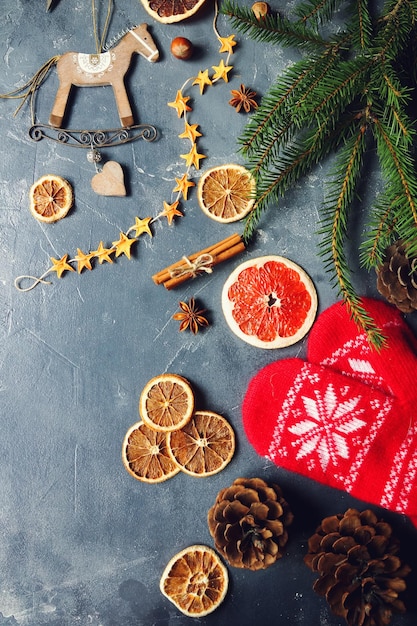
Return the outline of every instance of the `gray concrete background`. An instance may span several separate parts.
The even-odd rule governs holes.
[[[178,612],[159,592],[159,577],[172,554],[193,543],[212,544],[205,517],[219,490],[240,476],[258,476],[280,483],[296,515],[285,557],[266,571],[254,573],[229,568],[230,589],[223,606],[198,624],[343,626],[311,588],[315,578],[302,562],[308,538],[323,516],[366,504],[278,468],[258,456],[247,442],[241,423],[240,405],[249,380],[261,367],[276,359],[306,355],[306,340],[281,351],[258,350],[242,342],[231,333],[223,318],[220,301],[222,285],[233,268],[245,259],[271,253],[286,256],[302,266],[313,277],[322,311],[338,298],[317,254],[317,227],[325,177],[332,163],[325,163],[286,195],[279,208],[271,207],[262,219],[256,239],[244,255],[171,292],[153,284],[152,273],[243,228],[241,224],[223,225],[210,220],[200,211],[194,189],[182,207],[184,214],[170,228],[165,219],[153,224],[153,238],[142,236],[130,261],[125,256],[81,274],[70,273],[23,294],[13,287],[16,275],[40,275],[50,267],[50,258],[95,249],[101,240],[108,246],[138,218],[158,215],[164,201],[171,202],[175,181],[185,170],[181,155],[189,145],[178,137],[184,124],[167,105],[187,79],[219,62],[218,44],[212,29],[213,7],[211,1],[193,20],[167,26],[151,20],[138,0],[116,0],[108,38],[134,23],[147,22],[162,54],[155,66],[136,56],[127,82],[137,122],[156,125],[159,139],[150,145],[142,141],[102,150],[103,161],[117,160],[124,169],[128,194],[124,199],[96,196],[89,183],[95,172],[84,151],[44,140],[36,143],[29,138],[30,117],[28,107],[14,118],[15,101],[0,101],[0,407],[1,417],[0,490],[0,626],[120,626],[183,625],[193,622]],[[121,446],[125,432],[138,418],[137,403],[142,388],[152,376],[168,371],[180,373],[192,382],[198,408],[214,410],[228,418],[236,431],[237,453],[227,469],[211,478],[197,479],[181,474],[163,484],[153,486],[134,481],[122,467]],[[44,0],[0,0],[0,94],[24,83],[50,56],[69,51],[95,52],[90,3],[82,0],[60,0],[53,12],[46,13]],[[194,180],[208,167],[227,162],[243,163],[236,141],[248,119],[229,106],[230,91],[243,83],[262,95],[279,72],[299,53],[249,41],[236,32],[237,46],[230,62],[234,67],[229,84],[221,82],[207,89],[203,97],[194,86],[190,122],[201,125],[200,151],[207,155]],[[47,172],[61,175],[73,185],[76,203],[67,217],[54,225],[42,224],[29,215],[28,191],[34,181]],[[111,128],[119,126],[111,88],[76,90],[66,126],[72,128]],[[207,309],[211,326],[196,336],[178,332],[178,324],[171,319],[181,301],[193,296]],[[37,120],[47,124],[58,81],[53,70],[36,99]],[[380,511],[401,538],[408,558],[417,536],[407,519]],[[191,61],[176,61],[169,52],[170,40],[179,34],[190,38],[196,50]],[[374,277],[356,268],[355,282],[363,295],[376,295]],[[378,175],[371,167],[363,194],[365,208],[380,185]],[[410,626],[416,622],[416,602],[411,596],[409,614],[392,619],[393,626]],[[234,32],[227,20],[219,16],[218,27],[222,37]],[[360,208],[351,241],[353,251],[363,220]]]

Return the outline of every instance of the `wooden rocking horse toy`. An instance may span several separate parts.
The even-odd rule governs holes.
[[[88,54],[68,52],[58,58],[56,65],[59,81],[59,85],[49,121],[52,126],[61,128],[70,91],[73,85],[79,87],[112,85],[120,120],[122,127],[128,127],[134,124],[132,111],[127,94],[124,80],[131,61],[132,53],[143,55],[150,62],[158,61],[159,52],[145,24],[142,24],[131,29],[122,37],[117,45],[106,52],[98,54]]]
[[[148,30],[147,24],[141,24],[125,32],[119,39],[117,44],[103,52],[92,54],[69,52],[53,57],[43,65],[33,77],[22,87],[8,94],[1,95],[2,98],[21,98],[22,102],[16,112],[20,109],[26,100],[30,99],[32,107],[32,119],[34,116],[33,105],[35,93],[45,79],[52,66],[56,65],[59,81],[59,85],[49,121],[50,125],[57,128],[61,128],[69,96],[72,86],[83,87],[112,85],[119,116],[122,127],[129,127],[135,124],[125,85],[125,76],[129,68],[132,55],[136,52],[151,62],[157,61],[159,57],[159,52]]]

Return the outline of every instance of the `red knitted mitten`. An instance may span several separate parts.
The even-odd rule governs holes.
[[[248,439],[259,454],[267,457],[280,467],[302,474],[330,487],[344,490],[359,499],[411,516],[417,527],[417,499],[414,494],[417,487],[417,427],[412,433],[396,398],[331,369],[297,359],[288,359],[275,362],[261,369],[250,381],[242,406],[243,422]]]
[[[334,304],[319,315],[309,334],[307,359],[311,362],[324,365],[379,389],[391,395],[395,395],[403,405],[404,413],[407,414],[410,408],[404,405],[411,404],[414,410],[417,398],[417,391],[415,391],[415,378],[417,370],[417,341],[398,309],[375,299],[363,298],[363,304],[387,339],[387,346],[378,351],[370,345],[365,332],[360,330],[350,316],[346,306],[341,302]]]

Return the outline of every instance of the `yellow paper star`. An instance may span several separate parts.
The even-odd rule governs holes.
[[[203,136],[201,135],[203,134],[198,131],[197,132],[198,124],[190,124],[187,122],[185,122],[185,129],[183,133],[179,134],[179,137],[188,139],[193,143],[194,143],[196,138]]]
[[[121,232],[120,235],[119,240],[112,243],[115,248],[115,256],[118,257],[123,254],[125,254],[129,260],[131,257],[131,247],[137,240],[137,238],[130,238],[125,234]]]
[[[225,66],[223,60],[223,58],[218,66],[212,66],[212,67],[215,72],[213,76],[213,82],[222,78],[227,84],[228,80],[228,74],[233,68],[233,66]]]
[[[188,199],[188,189],[195,186],[195,183],[191,181],[187,178],[187,174],[186,173],[180,178],[175,178],[177,185],[173,190],[173,192],[181,192],[182,195],[185,201]]]
[[[191,149],[189,153],[185,154],[181,154],[180,157],[186,160],[186,164],[188,168],[189,167],[193,165],[197,169],[199,169],[200,165],[199,163],[201,159],[203,159],[207,157],[203,154],[198,153],[197,150],[196,144],[193,144]]]
[[[65,254],[60,260],[50,257],[50,258],[53,264],[51,271],[55,271],[58,277],[60,279],[64,271],[75,271],[73,267],[67,263],[68,255],[69,254]]]
[[[192,85],[199,85],[200,93],[202,96],[205,86],[209,86],[212,85],[212,82],[208,75],[208,71],[207,69],[203,71],[200,70],[197,76],[193,82]]]
[[[110,257],[110,256],[114,251],[114,249],[108,249],[104,248],[103,242],[101,240],[97,250],[93,252],[94,255],[98,260],[101,265],[104,262],[113,263],[113,261]]]
[[[168,102],[168,106],[176,109],[177,111],[178,117],[181,117],[186,111],[190,111],[193,109],[186,103],[190,100],[190,96],[183,96],[181,90],[178,90],[177,92],[175,101]]]
[[[153,236],[149,225],[152,219],[151,217],[140,219],[136,216],[134,226],[133,226],[128,230],[130,231],[134,230],[135,232],[135,236],[138,237],[142,234],[145,233],[149,234],[151,237]]]
[[[224,52],[233,54],[233,47],[238,43],[234,40],[235,36],[234,34],[233,34],[228,37],[218,37],[218,39],[221,44],[221,46],[219,50],[220,53]]]
[[[170,225],[171,225],[175,216],[183,216],[183,213],[177,208],[179,204],[179,200],[174,202],[175,203],[169,204],[164,201],[163,204],[163,208],[164,206],[163,213],[162,211],[161,216],[167,217],[168,223]]]
[[[84,268],[89,269],[87,270],[92,270],[91,259],[94,255],[95,254],[91,253],[86,254],[79,248],[77,248],[77,254],[74,258],[75,261],[77,261],[77,265],[78,273],[81,273]]]

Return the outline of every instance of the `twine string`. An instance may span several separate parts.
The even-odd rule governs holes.
[[[59,60],[60,55],[52,57],[42,65],[39,69],[25,84],[11,92],[4,94],[0,94],[0,99],[20,99],[21,101],[13,115],[16,116],[27,101],[29,100],[32,125],[35,125],[35,99],[37,91],[47,76],[49,71]]]
[[[212,267],[213,263],[213,256],[206,253],[199,256],[192,262],[188,257],[184,256],[182,258],[185,264],[173,269],[169,271],[171,278],[175,278],[183,276],[190,274],[193,278],[196,277],[199,272],[205,272],[209,274],[213,271]]]
[[[37,277],[30,275],[23,275],[16,277],[14,281],[14,285],[17,290],[21,292],[26,292],[30,291],[40,283],[45,284],[50,284],[52,282],[44,280],[45,276],[51,271],[51,267],[39,277]],[[24,288],[19,285],[24,280],[32,280],[33,282],[29,286]]]
[[[92,14],[94,35],[96,46],[97,54],[99,54],[103,51],[104,47],[104,42],[106,38],[112,13],[113,5],[113,0],[108,0],[108,4],[106,18],[101,39],[99,39],[97,19],[96,13],[95,0],[92,0]]]

